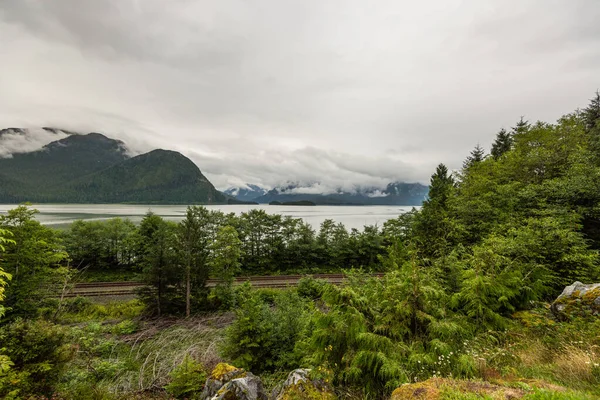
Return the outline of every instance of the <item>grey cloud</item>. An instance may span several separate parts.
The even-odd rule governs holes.
[[[0,3],[0,38],[0,52],[4,60],[0,77],[0,126],[57,126],[80,131],[99,131],[123,140],[138,153],[156,147],[172,148],[189,155],[218,187],[249,182],[270,186],[289,181],[310,183],[325,180],[328,186],[382,185],[390,179],[425,182],[439,161],[455,169],[478,142],[487,148],[500,127],[509,127],[521,116],[550,121],[584,104],[600,84],[600,3],[596,0],[526,0],[518,2],[466,0],[416,2],[384,0],[371,4],[361,0],[307,1],[175,0],[108,0],[85,2],[77,0],[7,0]]]
[[[0,136],[0,158],[10,157],[14,154],[23,153],[39,150],[46,144],[55,140],[59,140],[68,136],[66,133],[58,131],[54,133],[40,128],[30,128],[23,132],[16,130],[9,129],[5,131]]]

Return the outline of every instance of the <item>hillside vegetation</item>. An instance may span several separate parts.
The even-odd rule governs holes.
[[[193,162],[181,154],[173,151],[158,150],[132,157],[127,153],[124,143],[107,137],[98,133],[91,133],[86,135],[73,134],[63,139],[50,143],[40,150],[26,153],[13,154],[11,158],[0,158],[0,202],[16,203],[24,202],[87,203],[148,203],[178,204],[227,203],[227,198],[212,185]]]

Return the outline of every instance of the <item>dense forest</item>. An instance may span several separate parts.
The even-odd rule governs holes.
[[[559,317],[548,308],[567,284],[600,282],[600,96],[598,92],[586,108],[566,115],[553,124],[519,119],[513,128],[499,130],[489,152],[478,145],[469,154],[460,170],[452,172],[441,163],[431,177],[429,196],[422,207],[378,226],[348,231],[342,225],[326,220],[317,232],[301,220],[253,211],[238,216],[190,206],[183,221],[175,224],[149,212],[138,226],[120,218],[104,222],[77,222],[63,232],[38,224],[33,208],[21,205],[0,218],[2,325],[0,329],[0,396],[7,398],[111,399],[124,398],[201,398],[206,379],[217,379],[226,362],[260,376],[266,389],[277,388],[291,370],[307,367],[319,391],[305,390],[278,398],[324,398],[375,399],[434,398],[445,399],[510,398],[541,399],[592,399],[600,397],[600,307],[594,309],[600,289],[568,305],[579,311]],[[60,296],[74,281],[92,275],[122,274],[147,283],[133,301],[101,304],[81,298],[67,299]],[[282,290],[253,289],[250,285],[234,285],[235,275],[320,272],[346,270],[348,280],[340,286],[306,277],[294,288]],[[221,282],[210,291],[205,284],[210,276]],[[383,277],[370,276],[371,271],[386,271]]]

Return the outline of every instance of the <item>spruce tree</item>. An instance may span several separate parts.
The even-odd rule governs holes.
[[[511,128],[511,135],[514,139],[514,137],[528,132],[531,127],[531,126],[528,121],[524,119],[524,116],[521,116],[519,121],[517,122],[516,126]]]
[[[595,154],[596,158],[600,157],[600,92],[597,91],[595,97],[591,101],[588,107],[583,112],[584,121],[585,125],[585,129],[589,139],[590,150]]]
[[[435,203],[444,207],[454,184],[454,180],[447,168],[444,164],[439,164],[436,169],[430,180],[430,186],[428,198],[423,204],[430,204]]]
[[[498,159],[507,152],[511,150],[513,144],[513,140],[510,134],[503,128],[498,132],[498,133],[494,142],[491,149],[491,154],[494,159]]]
[[[600,122],[600,91],[597,91],[595,97],[591,101],[588,107],[584,109],[583,113],[584,117],[586,131],[589,132],[600,127],[598,125]]]
[[[468,169],[472,167],[474,165],[484,160],[485,156],[485,152],[483,148],[478,144],[477,144],[475,148],[472,150],[470,154],[464,162],[463,165],[463,169],[467,170]]]
[[[143,281],[148,286],[139,293],[142,299],[151,311],[159,316],[166,312],[172,310],[177,297],[176,287],[180,281],[179,272],[176,267],[176,255],[174,249],[174,225],[166,221],[161,217],[149,211],[141,222],[139,228],[139,250]]]

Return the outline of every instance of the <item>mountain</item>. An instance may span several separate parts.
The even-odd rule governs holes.
[[[99,133],[90,133],[85,135],[73,134],[65,138],[50,143],[39,150],[31,152],[14,154],[9,158],[0,158],[0,202],[30,202],[85,203],[159,203],[168,204],[219,203],[226,202],[226,197],[213,186],[193,162],[178,152],[163,150],[156,150],[134,157],[130,156],[123,142],[109,138]],[[16,134],[27,134],[22,129]]]
[[[267,193],[267,189],[261,187],[253,184],[248,184],[243,187],[233,187],[225,190],[224,193],[237,199],[241,201],[254,201],[254,199],[264,195]]]
[[[333,193],[322,194],[318,193],[302,193],[303,188],[297,185],[289,185],[284,187],[272,189],[265,194],[254,199],[257,203],[266,203],[277,202],[284,203],[288,202],[309,201],[321,205],[395,205],[420,206],[425,199],[428,193],[428,186],[417,183],[394,182],[387,185],[386,189],[368,188],[358,188],[353,191],[347,191],[339,190]]]

